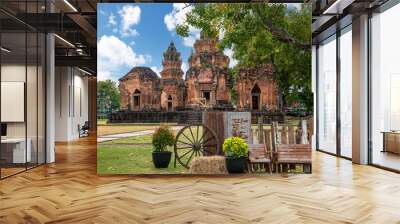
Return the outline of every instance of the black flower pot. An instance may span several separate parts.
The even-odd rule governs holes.
[[[227,169],[229,173],[242,173],[245,171],[246,167],[246,157],[235,158],[231,157],[226,157],[226,163]]]
[[[156,168],[167,168],[169,165],[171,158],[171,154],[173,154],[169,151],[160,151],[162,152],[157,151],[153,151],[152,155],[153,163],[154,164]]]

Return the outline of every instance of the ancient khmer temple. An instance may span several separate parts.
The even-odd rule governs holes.
[[[189,68],[185,77],[187,88],[187,104],[188,106],[192,105],[203,104],[213,107],[231,107],[231,91],[232,87],[231,80],[231,75],[229,69],[229,57],[223,54],[223,52],[217,48],[217,39],[206,38],[202,37],[194,43],[194,52],[189,59]]]
[[[182,64],[182,58],[172,41],[164,53],[163,52],[162,70],[159,77],[154,71],[147,67],[135,67],[119,80],[119,86],[121,97],[121,111],[171,111],[193,110],[205,108],[209,109],[232,110],[236,109],[242,111],[276,111],[278,107],[278,88],[275,76],[274,67],[271,63],[252,68],[239,68],[236,80],[236,84],[234,84],[231,71],[229,68],[230,59],[217,47],[218,41],[216,38],[207,38],[202,35],[194,44],[194,50],[188,60],[189,68],[185,75],[181,68]],[[237,96],[236,105],[233,105],[231,95],[233,88],[236,88]]]

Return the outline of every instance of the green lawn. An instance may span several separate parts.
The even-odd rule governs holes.
[[[152,156],[151,135],[133,137],[115,140],[103,143],[98,145],[97,154],[97,172],[100,174],[173,174],[188,173],[187,169],[178,164],[176,168],[174,168],[174,155],[172,152],[171,161],[169,167],[164,169],[158,169],[154,167],[152,160]],[[169,151],[173,151],[172,146]]]

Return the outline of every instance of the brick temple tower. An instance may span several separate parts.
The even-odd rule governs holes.
[[[205,101],[206,104],[211,107],[231,107],[230,96],[231,89],[229,67],[228,69],[229,61],[229,57],[223,54],[221,50],[217,48],[218,39],[214,38],[207,38],[201,34],[201,38],[195,42],[194,47],[195,52],[189,57],[189,68],[186,74],[187,98],[187,105],[196,105],[200,101]]]
[[[173,42],[171,42],[168,47],[168,49],[164,52],[162,61],[163,69],[160,74],[161,76],[161,87],[162,91],[161,96],[161,107],[163,111],[174,111],[178,108],[184,108],[185,88],[185,84],[183,78],[183,72],[181,68],[182,62],[181,55],[177,50]]]
[[[275,67],[271,64],[264,64],[254,67],[248,67],[240,68],[238,74],[236,78],[236,86],[238,95],[237,98],[237,109],[245,111],[262,111],[277,112],[279,104],[278,91],[278,84],[276,78]]]

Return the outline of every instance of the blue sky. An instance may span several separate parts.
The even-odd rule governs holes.
[[[187,71],[187,60],[191,52],[193,43],[199,36],[199,30],[191,29],[190,36],[186,38],[182,38],[176,34],[175,26],[185,20],[186,13],[191,9],[183,4],[98,4],[98,29],[97,33],[98,53],[98,80],[110,79],[117,80],[128,72],[133,66],[146,66],[150,67],[157,73],[161,71],[162,67],[162,54],[167,48],[170,42],[173,41],[180,52],[183,60],[182,70]]]

